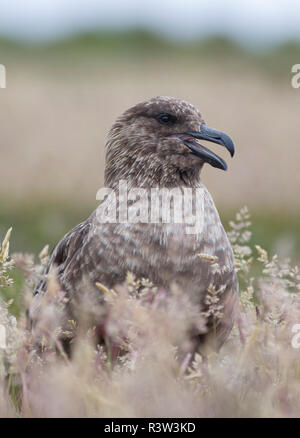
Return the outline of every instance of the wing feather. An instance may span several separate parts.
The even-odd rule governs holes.
[[[57,269],[58,278],[63,273],[65,267],[74,256],[79,249],[81,249],[84,244],[91,227],[92,223],[91,218],[88,218],[87,220],[81,223],[76,226],[65,235],[58,243],[54,248],[50,256],[50,259],[45,269],[42,280],[38,284],[34,291],[34,295],[46,292],[47,280],[47,275],[52,267],[55,266]]]

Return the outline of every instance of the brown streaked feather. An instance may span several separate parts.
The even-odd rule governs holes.
[[[98,222],[97,210],[86,220],[71,230],[54,248],[45,272],[45,278],[52,266],[56,266],[59,283],[70,299],[70,307],[88,286],[94,290],[95,296],[101,305],[103,301],[103,294],[97,285],[99,283],[109,290],[124,282],[128,271],[132,272],[139,278],[148,278],[154,285],[168,290],[174,284],[189,295],[192,302],[204,312],[208,310],[207,298],[211,287],[221,290],[220,301],[224,308],[224,318],[216,322],[211,314],[207,316],[207,326],[210,332],[217,335],[218,347],[226,339],[232,327],[236,313],[238,286],[237,277],[235,272],[233,252],[213,201],[205,186],[200,182],[200,173],[204,163],[192,156],[187,147],[170,137],[171,130],[159,125],[152,115],[162,111],[173,112],[179,120],[175,132],[186,132],[198,130],[203,122],[201,114],[191,105],[181,100],[170,98],[153,98],[130,109],[117,119],[109,134],[106,149],[105,187],[117,188],[120,180],[126,180],[129,187],[142,187],[148,189],[155,187],[164,188],[183,187],[200,188],[204,189],[204,229],[200,235],[186,235],[185,224],[103,223]],[[35,289],[35,298],[47,292],[46,277]],[[218,259],[218,269],[212,269],[210,260]],[[199,253],[206,255],[206,259],[199,257]]]
[[[60,278],[60,274],[64,271],[65,267],[74,257],[84,241],[90,229],[91,225],[91,218],[88,218],[87,220],[81,223],[76,226],[65,235],[58,243],[54,248],[50,256],[50,258],[44,272],[44,277],[37,286],[34,291],[34,295],[46,292],[47,281],[46,280],[47,275],[52,267],[55,266],[57,269],[58,278]]]

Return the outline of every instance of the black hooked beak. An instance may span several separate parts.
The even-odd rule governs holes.
[[[234,146],[233,142],[230,137],[226,134],[222,132],[208,127],[203,123],[199,132],[187,132],[183,134],[178,136],[183,142],[192,152],[192,153],[200,158],[204,161],[209,163],[212,166],[223,170],[227,170],[227,165],[225,161],[217,155],[193,139],[200,139],[208,141],[219,144],[223,146],[230,152],[231,156],[235,155],[234,154]]]

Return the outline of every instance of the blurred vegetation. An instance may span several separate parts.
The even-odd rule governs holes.
[[[6,59],[34,62],[46,62],[50,64],[54,61],[59,62],[62,58],[64,63],[73,62],[77,59],[82,63],[82,57],[88,58],[101,59],[105,58],[107,62],[112,61],[117,61],[135,58],[141,60],[157,58],[179,59],[183,62],[204,62],[210,65],[222,62],[222,68],[235,69],[253,69],[262,73],[270,74],[274,77],[290,74],[290,66],[300,60],[300,42],[291,41],[271,49],[253,49],[247,48],[222,35],[202,39],[183,41],[177,41],[171,40],[142,29],[121,32],[102,32],[86,33],[46,43],[22,43],[2,37],[0,37],[0,45],[1,61]]]

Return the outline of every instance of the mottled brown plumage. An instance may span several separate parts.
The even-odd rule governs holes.
[[[208,131],[200,113],[194,106],[182,100],[166,97],[156,97],[133,107],[118,118],[110,131],[106,147],[105,186],[117,189],[120,180],[126,180],[129,188],[133,187],[152,188],[202,188],[204,192],[204,228],[200,234],[185,234],[185,224],[119,223],[100,223],[97,210],[84,222],[73,228],[55,247],[46,270],[46,275],[52,265],[56,265],[60,284],[71,299],[81,294],[88,280],[101,301],[101,293],[94,283],[99,282],[108,288],[113,288],[124,281],[128,271],[132,272],[139,278],[148,278],[157,286],[168,290],[174,283],[188,295],[195,304],[205,310],[206,306],[205,301],[210,285],[222,290],[221,299],[224,307],[222,320],[217,322],[218,344],[222,343],[231,329],[233,323],[238,285],[234,265],[233,252],[210,194],[200,180],[200,173],[205,161],[216,167],[226,169],[226,163],[198,143],[195,138],[202,138],[222,144],[233,154],[233,145],[228,137],[223,134],[213,130]],[[38,285],[31,314],[33,319],[38,318],[37,303],[41,295],[46,293],[46,279]],[[199,253],[218,258],[219,269],[211,269],[211,263],[204,257],[199,257]],[[209,317],[208,326],[212,326],[212,321]]]

